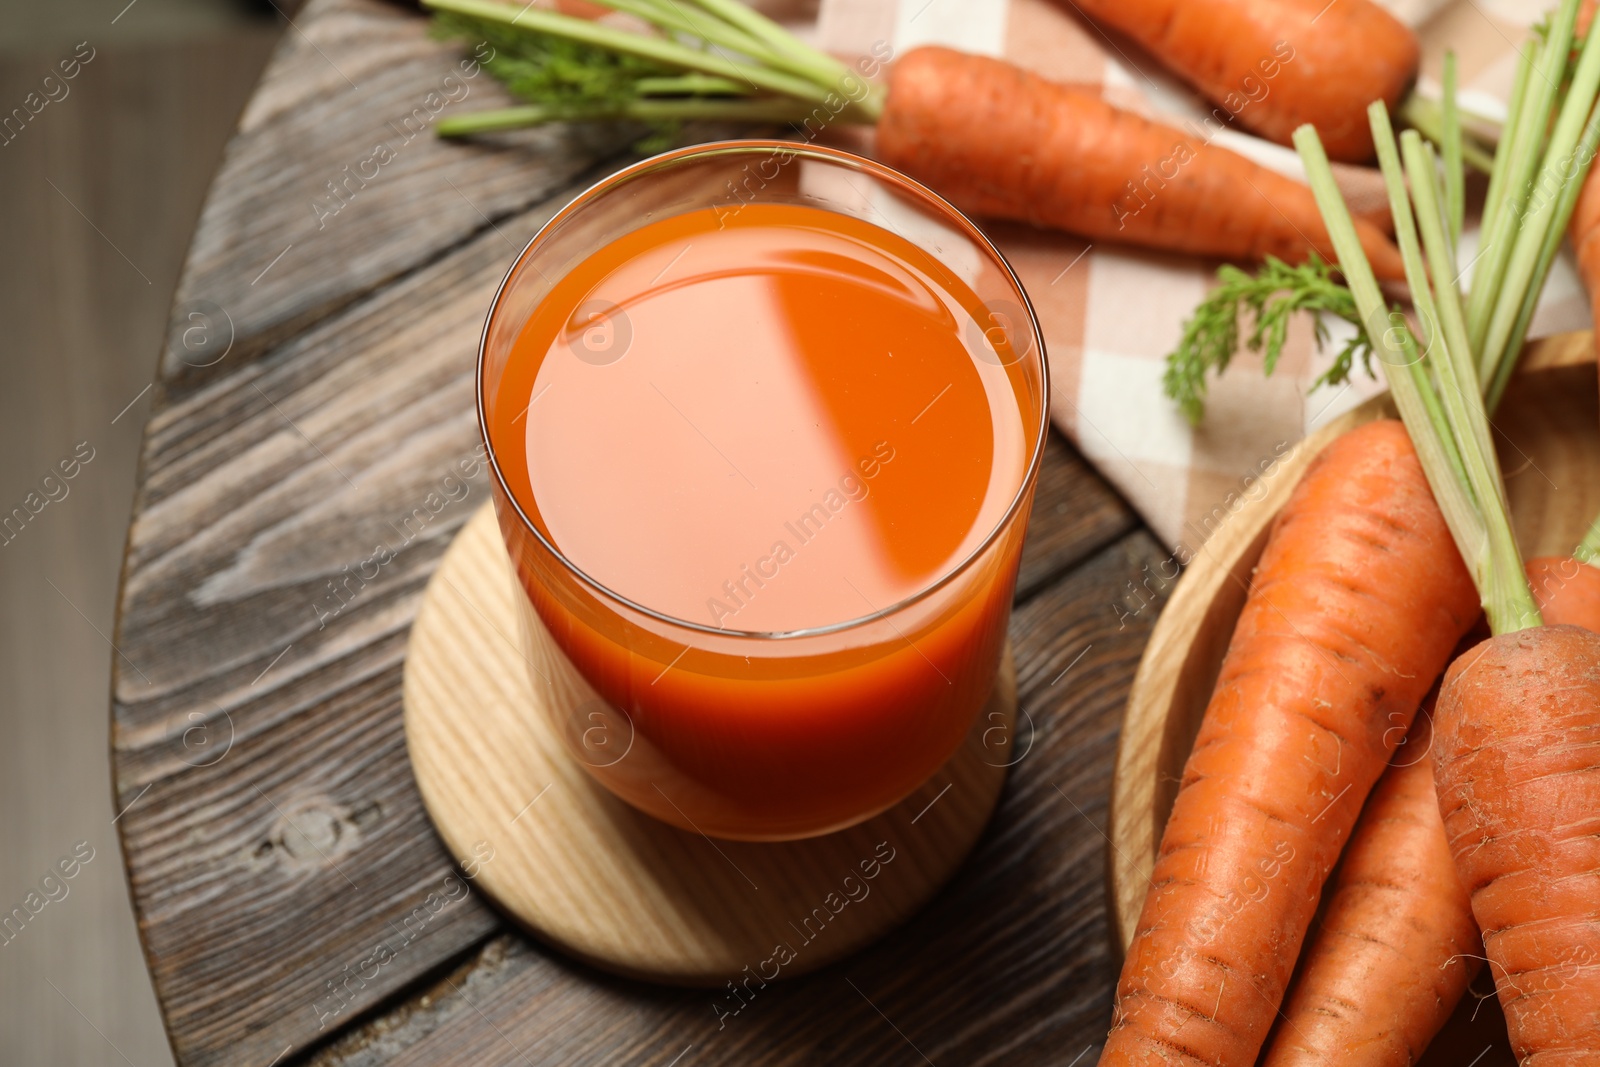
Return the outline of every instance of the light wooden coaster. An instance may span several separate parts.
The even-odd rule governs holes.
[[[530,681],[519,616],[517,590],[491,506],[484,506],[458,535],[431,581],[412,631],[404,676],[404,721],[410,757],[422,797],[438,830],[476,886],[540,938],[599,967],[622,974],[681,984],[710,984],[789,977],[822,966],[863,946],[906,919],[948,880],[972,848],[996,806],[1008,767],[1033,741],[1026,735],[1014,755],[1015,671],[1008,646],[995,692],[958,755],[903,802],[863,824],[823,837],[784,843],[733,842],[681,831],[634,810],[597,784],[568,752],[540,700],[562,699]],[[575,701],[595,698],[566,663],[574,684],[557,686]],[[566,660],[540,626],[540,660]]]

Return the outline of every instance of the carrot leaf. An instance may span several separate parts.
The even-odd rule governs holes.
[[[1357,328],[1342,344],[1331,365],[1311,387],[1347,382],[1358,357],[1369,375],[1373,373],[1371,343],[1362,327],[1353,296],[1337,277],[1336,268],[1316,257],[1296,267],[1269,256],[1254,275],[1228,264],[1218,270],[1218,283],[1186,322],[1177,347],[1167,355],[1163,382],[1165,390],[1191,423],[1198,424],[1203,417],[1209,375],[1222,373],[1240,347],[1240,320],[1250,323],[1243,346],[1262,357],[1263,372],[1271,376],[1282,354],[1291,322],[1298,311],[1311,312],[1314,340],[1320,352],[1332,337],[1324,316],[1331,315]]]
[[[440,39],[458,39],[489,44],[493,55],[482,66],[516,96],[533,103],[533,108],[505,109],[441,121],[444,135],[454,136],[546,122],[580,120],[593,116],[622,116],[642,94],[639,86],[674,76],[682,77],[680,71],[657,61],[534,29],[513,29],[501,23],[452,12],[439,12],[434,21],[431,34]],[[676,133],[676,122],[649,123],[653,132],[640,143],[645,148]]]
[[[702,120],[800,123],[824,105],[842,121],[873,121],[882,109],[882,89],[858,78],[849,68],[735,0],[599,0],[606,6],[642,21],[643,31],[497,0],[424,0],[435,12],[435,35],[484,42],[494,50],[483,66],[527,105],[451,116],[437,123],[436,132],[447,137],[561,121],[635,121],[652,128],[651,148],[674,135],[680,122]]]

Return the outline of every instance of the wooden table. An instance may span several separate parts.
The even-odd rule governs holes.
[[[719,1029],[711,993],[614,979],[554,953],[516,930],[475,892],[432,913],[405,949],[379,966],[371,956],[455,869],[420,804],[401,735],[400,679],[407,634],[424,585],[450,538],[488,494],[482,481],[419,525],[415,511],[476,440],[471,383],[477,334],[497,282],[535,228],[576,191],[629,158],[625,133],[551,128],[488,145],[441,144],[423,125],[436,109],[503,102],[487,75],[460,76],[461,49],[429,41],[421,18],[375,0],[314,0],[295,20],[242,119],[211,192],[178,291],[146,435],[119,605],[112,712],[115,790],[129,880],[150,968],[179,1064],[868,1064],[1069,1064],[1103,1036],[1115,974],[1104,887],[1106,806],[1118,716],[1161,597],[1149,593],[1163,550],[1068,444],[1052,441],[1029,531],[1013,624],[1022,706],[1035,728],[1031,749],[1014,769],[995,821],[962,873],[925,911],[869,951],[796,981],[772,984]],[[345,602],[329,590],[411,517],[412,542]]]

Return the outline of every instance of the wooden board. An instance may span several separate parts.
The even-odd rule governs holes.
[[[1262,478],[1263,488],[1251,494],[1208,541],[1178,583],[1147,647],[1129,696],[1117,758],[1112,801],[1112,850],[1108,858],[1109,887],[1119,946],[1127,946],[1136,928],[1160,839],[1186,761],[1273,520],[1311,459],[1340,432],[1393,412],[1386,395],[1374,398],[1302,441]],[[1519,543],[1526,556],[1570,554],[1600,510],[1600,418],[1593,333],[1584,331],[1532,343],[1493,422]]]
[[[1011,758],[1016,706],[1015,666],[1008,648],[994,692],[955,758],[897,806],[852,828],[824,836],[782,843],[725,842],[671,827],[631,808],[599,785],[567,750],[556,726],[559,717],[600,701],[531,611],[519,610],[517,588],[491,504],[485,504],[455,539],[429,583],[408,644],[404,689],[406,743],[420,791],[436,826],[477,886],[537,935],[580,959],[621,974],[689,985],[792,978],[852,953],[901,923],[946,882],[971,850],[998,801]],[[529,663],[552,683],[534,686]]]

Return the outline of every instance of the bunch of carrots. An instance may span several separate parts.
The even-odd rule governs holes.
[[[1600,178],[1578,199],[1600,140],[1600,42],[1585,32],[1593,4],[1565,0],[1522,57],[1507,120],[1492,153],[1464,130],[1449,59],[1439,102],[1415,95],[1418,46],[1408,30],[1368,0],[1074,0],[1077,9],[1138,41],[1252,133],[1298,148],[1309,186],[1080,89],[992,59],[929,46],[853,67],[811,47],[736,0],[601,0],[632,24],[495,0],[427,0],[444,35],[489,41],[496,54],[486,65],[526,104],[442,120],[440,134],[461,137],[556,121],[628,121],[669,136],[682,121],[786,123],[807,140],[836,122],[875,125],[877,155],[972,212],[1109,240],[1266,265],[1256,276],[1232,270],[1190,326],[1167,380],[1193,418],[1200,416],[1206,378],[1238,348],[1240,311],[1258,319],[1246,344],[1273,352],[1298,309],[1342,316],[1357,328],[1336,366],[1376,357],[1402,419],[1374,421],[1335,440],[1308,470],[1274,524],[1187,765],[1121,978],[1103,1065],[1414,1064],[1487,960],[1523,1065],[1600,1063],[1600,635],[1600,522],[1569,559],[1520,560],[1487,420],[1504,391],[1569,221],[1585,266],[1600,283]],[[1382,224],[1349,212],[1329,160],[1360,163],[1377,158],[1391,206]],[[1467,166],[1489,174],[1480,253],[1463,294],[1461,245]],[[1379,282],[1405,282],[1413,307],[1409,317],[1387,304]],[[1235,107],[1269,71],[1272,91]],[[1471,641],[1485,614],[1493,637]]]
[[[1161,844],[1145,906],[1119,982],[1116,1013],[1101,1064],[1412,1064],[1420,1057],[1482,965],[1496,984],[1515,1054],[1523,1065],[1600,1064],[1600,568],[1600,519],[1570,559],[1520,560],[1487,418],[1509,380],[1535,304],[1600,142],[1600,34],[1577,39],[1579,0],[1565,0],[1525,56],[1488,185],[1481,249],[1468,292],[1459,290],[1463,185],[1452,77],[1446,76],[1445,162],[1412,130],[1396,140],[1385,100],[1370,104],[1368,126],[1385,182],[1414,311],[1409,320],[1387,305],[1315,126],[1293,133],[1336,253],[1341,283],[1318,270],[1319,299],[1357,326],[1386,379],[1402,421],[1380,420],[1338,438],[1314,461],[1276,522],[1254,578]],[[1227,279],[1260,316],[1268,307],[1243,275]],[[1476,621],[1480,604],[1493,636],[1456,650]],[[1415,713],[1433,685],[1439,693],[1431,715]],[[1278,264],[1270,285],[1296,284]]]

